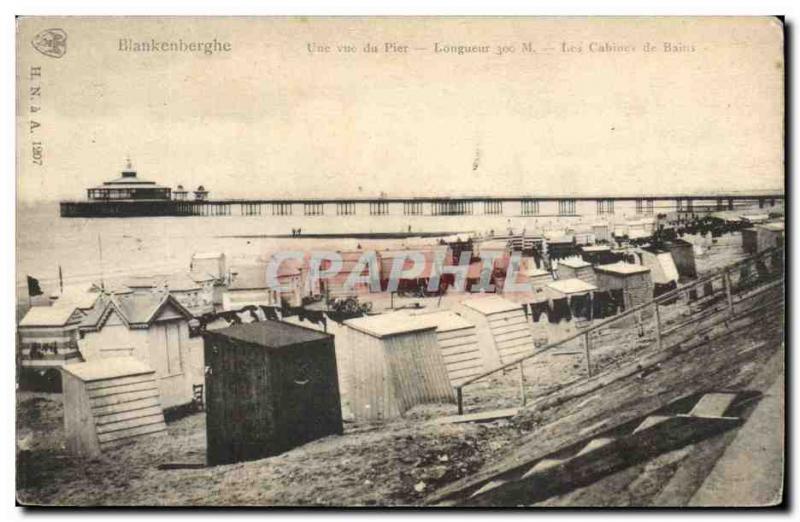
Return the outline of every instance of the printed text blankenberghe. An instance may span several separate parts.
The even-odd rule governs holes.
[[[224,52],[230,52],[232,48],[231,42],[226,41],[220,41],[216,39],[203,41],[184,41],[183,39],[173,40],[159,40],[152,38],[149,40],[138,41],[131,38],[120,38],[118,45],[118,51],[125,52],[182,52],[197,53],[201,52],[207,55]]]

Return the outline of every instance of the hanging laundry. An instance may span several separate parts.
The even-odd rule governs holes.
[[[557,299],[553,299],[552,312],[549,317],[549,322],[553,324],[559,323],[563,320],[570,321],[572,317],[570,306],[567,298],[561,298]]]
[[[573,317],[588,319],[591,312],[591,305],[590,298],[588,294],[576,295],[570,298],[570,309]]]
[[[614,315],[625,310],[624,293],[622,289],[614,289],[610,291],[611,298],[615,306]]]
[[[601,319],[605,318],[608,311],[609,303],[609,295],[607,291],[599,291],[594,293],[594,297],[592,301],[592,317],[595,319]]]
[[[339,324],[341,324],[345,321],[352,318],[362,317],[366,314],[364,312],[356,311],[325,311],[327,318]]]
[[[551,313],[549,302],[543,301],[544,302],[531,303],[531,315],[534,322],[538,322],[543,314],[545,314],[549,320]]]
[[[277,321],[279,320],[276,307],[266,306],[260,305],[259,307],[265,316],[266,320],[270,320]]]

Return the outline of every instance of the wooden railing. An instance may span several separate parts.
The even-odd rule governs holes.
[[[593,374],[591,358],[591,334],[627,319],[633,321],[637,329],[642,329],[642,314],[651,308],[655,319],[655,342],[658,350],[663,349],[662,338],[689,323],[693,323],[704,317],[702,312],[692,316],[685,322],[672,327],[668,332],[663,330],[660,306],[685,297],[702,286],[712,285],[712,296],[720,297],[722,295],[713,289],[713,283],[721,281],[729,317],[735,316],[735,292],[759,288],[745,298],[749,299],[767,290],[783,284],[784,247],[775,247],[724,267],[711,274],[666,293],[646,303],[633,307],[614,317],[605,320],[582,331],[527,354],[470,378],[455,387],[456,391],[459,416],[464,413],[463,400],[463,388],[492,375],[515,367],[519,368],[519,388],[522,406],[526,405],[524,363],[528,360],[541,355],[575,340],[583,338],[587,376],[591,378]],[[731,275],[733,271],[752,264],[761,262],[768,258],[773,264],[777,260],[780,266],[773,266],[768,275],[763,277],[760,273],[752,286],[739,284],[735,289]],[[704,295],[702,299],[697,299],[698,303],[707,302],[709,295]]]

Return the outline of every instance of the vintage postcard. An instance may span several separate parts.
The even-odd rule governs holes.
[[[777,507],[784,501],[785,347],[784,25],[776,17],[34,17],[17,18],[16,401],[16,502],[36,506],[493,507]]]

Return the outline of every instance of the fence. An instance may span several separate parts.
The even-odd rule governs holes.
[[[720,269],[716,272],[664,294],[648,302],[629,309],[621,314],[585,328],[575,334],[519,357],[509,362],[475,376],[457,386],[456,390],[459,414],[464,414],[464,388],[495,374],[518,368],[519,372],[518,389],[522,406],[526,404],[527,397],[526,392],[525,362],[552,352],[557,348],[564,348],[577,343],[585,362],[585,377],[590,378],[600,370],[615,362],[621,352],[619,339],[627,335],[648,346],[655,345],[659,351],[665,349],[665,338],[681,331],[705,319],[711,319],[714,324],[740,316],[753,313],[772,304],[760,305],[736,312],[736,305],[748,301],[756,301],[756,297],[771,289],[783,285],[784,255],[783,247],[775,247]],[[619,333],[608,346],[602,346],[596,341],[607,334],[611,329]],[[583,376],[566,383],[571,384]]]

